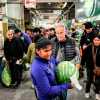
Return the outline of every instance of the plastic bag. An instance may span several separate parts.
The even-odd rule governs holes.
[[[6,64],[2,73],[1,78],[2,82],[5,86],[9,87],[11,83],[11,76],[8,64]]]

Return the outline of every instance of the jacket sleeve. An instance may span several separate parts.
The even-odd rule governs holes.
[[[81,60],[80,51],[78,47],[77,46],[75,47],[76,53],[75,60],[75,64],[80,64]]]
[[[65,84],[59,85],[51,86],[47,77],[45,73],[42,68],[40,68],[38,69],[33,72],[32,71],[32,80],[34,84],[34,80],[33,79],[35,79],[36,85],[37,90],[43,95],[45,95],[48,96],[46,95],[51,96],[58,95],[63,91],[65,90],[68,91],[66,90],[72,86],[69,84]],[[33,74],[34,72],[34,76]]]
[[[28,48],[27,55],[26,54],[27,58],[27,60],[30,64],[31,56],[31,52],[32,54],[31,47],[32,44],[30,44]]]
[[[100,46],[97,51],[96,60],[96,64],[99,68],[100,66]]]
[[[84,51],[84,55],[83,53],[81,60],[81,65],[84,66],[86,61],[87,56],[86,58],[87,52],[87,47]]]
[[[81,60],[80,51],[75,41],[73,41],[75,46],[75,54],[76,54],[72,61],[71,62],[75,64],[80,64]]]
[[[17,59],[21,59],[23,57],[24,53],[23,46],[20,40],[21,39],[17,39],[15,40],[16,42],[16,51],[17,49],[16,55]]]
[[[8,48],[7,44],[8,46],[6,39],[4,42],[4,55],[7,61],[11,60],[10,59],[10,57]]]
[[[29,63],[32,63],[32,61],[35,55],[35,44],[33,43],[31,43],[28,48],[27,55],[27,59]]]

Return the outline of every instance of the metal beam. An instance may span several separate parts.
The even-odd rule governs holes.
[[[40,3],[44,3],[45,2],[46,3],[51,2],[55,3],[53,2],[79,2],[79,0],[38,0],[35,2]]]
[[[22,0],[0,0],[0,5],[1,3],[8,4],[18,4],[23,3]]]
[[[10,1],[5,3],[10,4],[24,4],[21,2],[15,1],[17,2],[13,1],[14,2]]]
[[[69,9],[65,11],[64,14],[68,13],[70,10],[75,4],[74,3],[68,8]]]
[[[64,10],[61,8],[49,8],[43,7],[45,8],[35,8],[35,10]]]
[[[51,13],[39,13],[40,15],[47,16],[53,16],[51,15],[56,16],[59,14]]]

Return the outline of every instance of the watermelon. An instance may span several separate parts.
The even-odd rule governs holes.
[[[72,63],[68,61],[63,61],[59,63],[57,67],[56,73],[57,77],[57,82],[60,83],[65,83],[70,82],[70,77],[74,76],[73,75],[78,79],[79,75],[79,73],[75,65]]]

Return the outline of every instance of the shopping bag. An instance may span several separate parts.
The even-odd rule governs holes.
[[[9,87],[11,83],[11,76],[8,64],[5,64],[5,66],[2,73],[1,78],[2,82],[5,86]]]

